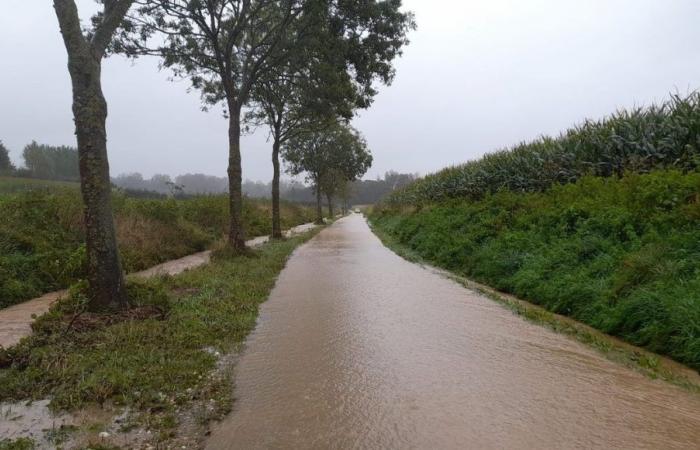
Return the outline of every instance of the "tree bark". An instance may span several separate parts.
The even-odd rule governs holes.
[[[230,216],[228,242],[231,247],[237,250],[245,250],[245,232],[242,220],[242,175],[240,145],[240,119],[241,107],[233,102],[229,102],[229,162],[228,166],[229,190],[229,206]]]
[[[272,191],[272,238],[277,239],[282,238],[280,210],[280,168],[279,153],[280,149],[279,130],[276,130],[273,145],[272,158],[273,168]]]
[[[83,36],[75,4],[73,0],[55,0],[54,5],[68,55],[68,68],[72,82],[73,100],[73,109],[78,149],[81,192],[84,203],[84,216],[86,232],[88,294],[90,310],[112,310],[124,308],[128,305],[123,273],[118,250],[111,201],[111,186],[106,141],[107,106],[101,87],[101,62],[104,48],[90,44]],[[113,24],[115,18],[109,17],[104,21],[105,25]],[[124,3],[121,7],[128,9],[128,5]]]
[[[318,182],[317,182],[315,187],[317,208],[316,221],[317,224],[323,224],[322,200],[320,187],[318,183]]]
[[[329,213],[329,217],[332,219],[334,218],[334,214],[332,201],[332,197],[329,195],[327,195],[327,204]]]

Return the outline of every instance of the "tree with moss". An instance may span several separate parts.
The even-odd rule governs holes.
[[[122,23],[134,0],[102,0],[102,9],[93,19],[89,30],[85,31],[80,20],[75,0],[52,0],[68,58],[68,70],[72,83],[73,101],[72,105],[78,149],[81,191],[85,208],[84,217],[86,236],[88,295],[91,309],[113,309],[124,308],[128,305],[122,267],[118,251],[112,208],[106,132],[107,105],[101,86],[101,76],[102,60],[115,33]]]

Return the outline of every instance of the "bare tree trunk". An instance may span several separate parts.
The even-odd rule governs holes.
[[[317,181],[315,188],[316,194],[317,212],[316,223],[318,224],[322,224],[323,222],[322,201],[320,187]]]
[[[102,50],[93,46],[83,37],[75,4],[72,0],[55,0],[54,5],[68,55],[68,69],[72,80],[73,108],[78,148],[81,191],[85,207],[84,212],[86,232],[88,292],[91,310],[121,309],[128,306],[123,273],[118,251],[111,201],[111,187],[106,142],[106,128],[107,106],[101,87],[101,70]],[[124,10],[124,14],[129,5],[123,3]]]
[[[242,175],[240,145],[240,107],[232,102],[229,102],[229,163],[228,167],[229,189],[229,205],[230,217],[228,242],[231,247],[237,250],[245,250],[245,232],[242,220]]]
[[[279,153],[280,149],[279,130],[276,130],[273,145],[272,158],[273,168],[272,191],[272,238],[278,239],[282,237],[280,210],[280,168]]]
[[[327,204],[330,218],[333,219],[334,215],[332,199],[333,198],[329,195],[327,195]]]

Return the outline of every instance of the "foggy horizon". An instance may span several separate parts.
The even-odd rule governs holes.
[[[683,95],[700,87],[700,32],[694,24],[700,15],[700,4],[687,0],[664,2],[624,0],[611,4],[602,0],[587,2],[539,0],[523,4],[514,0],[455,2],[404,1],[405,9],[414,11],[418,29],[409,35],[411,41],[395,64],[396,77],[392,86],[382,86],[371,108],[360,112],[352,123],[366,138],[375,160],[365,179],[373,179],[389,171],[424,174],[544,135],[555,135],[587,119],[599,119],[621,109],[661,102],[675,91]],[[103,85],[109,108],[108,141],[111,175],[139,172],[148,178],[155,174],[179,175],[192,172],[226,177],[227,151],[227,124],[218,105],[202,113],[199,95],[186,80],[169,81],[170,70],[158,70],[157,58],[142,58],[135,61],[113,56],[103,63]],[[66,66],[66,56],[52,5],[9,0],[10,13],[0,17],[0,51],[9,62],[0,76],[0,90],[5,107],[0,112],[0,136],[15,162],[21,162],[21,151],[32,139],[44,144],[76,146],[71,107],[71,88]],[[270,146],[266,128],[242,139],[243,179],[267,182],[271,177]],[[94,1],[83,0],[77,2],[84,22],[97,9]]]

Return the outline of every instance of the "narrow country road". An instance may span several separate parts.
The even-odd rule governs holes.
[[[295,252],[262,310],[259,321],[236,368],[233,412],[214,429],[206,447],[213,449],[290,448],[435,448],[538,448],[698,448],[700,444],[700,397],[660,381],[654,381],[608,360],[583,345],[519,318],[494,302],[436,274],[404,260],[383,247],[360,215],[354,214],[337,222]]]

